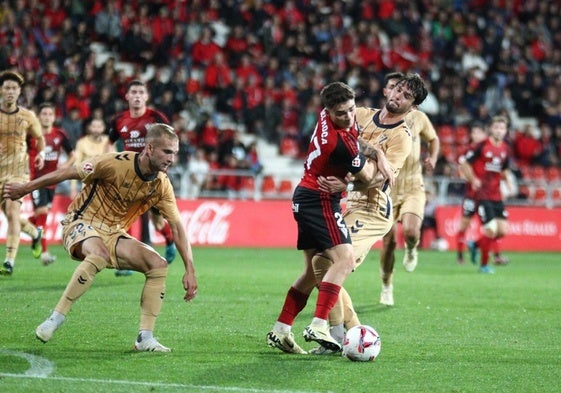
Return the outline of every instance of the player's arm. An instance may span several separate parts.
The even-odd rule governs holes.
[[[196,296],[197,290],[197,282],[196,278],[191,245],[185,229],[181,223],[181,221],[168,221],[172,232],[175,245],[184,263],[185,271],[182,281],[186,293],[184,297],[185,301],[190,301]]]
[[[36,141],[37,155],[35,156],[34,163],[35,168],[39,169],[39,170],[43,168],[44,164],[45,154],[45,148],[46,144],[43,135],[42,131],[41,126],[37,118],[33,116],[30,127],[27,133],[32,136]]]
[[[378,173],[376,175],[377,179],[376,184],[378,183],[381,178],[388,180],[391,186],[393,186],[395,179],[395,174],[384,153],[379,146],[371,144],[359,137],[359,144],[361,152],[367,157],[375,161]],[[376,185],[372,185],[372,187],[376,187]]]
[[[428,142],[428,156],[425,158],[423,163],[427,171],[431,172],[435,169],[439,154],[440,150],[440,142],[438,136]]]
[[[463,160],[459,165],[459,170],[462,175],[466,180],[467,182],[471,184],[474,190],[476,190],[480,188],[481,187],[481,183],[480,179],[476,177],[474,172],[472,166],[468,160]]]
[[[6,183],[3,192],[3,197],[15,200],[19,199],[35,190],[45,188],[52,185],[55,185],[65,180],[74,179],[79,179],[80,177],[78,170],[75,166],[69,166],[71,167],[61,168],[26,183]]]

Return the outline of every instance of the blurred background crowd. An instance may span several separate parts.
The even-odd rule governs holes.
[[[561,162],[561,4],[557,1],[517,0],[333,0],[242,1],[230,0],[115,0],[93,1],[67,0],[16,0],[0,2],[0,69],[16,68],[26,79],[21,105],[33,109],[46,100],[57,103],[59,124],[76,143],[89,119],[100,117],[108,124],[114,114],[125,109],[124,92],[130,79],[143,79],[148,85],[153,106],[166,114],[182,138],[178,165],[187,172],[190,160],[205,160],[211,168],[250,170],[257,174],[267,168],[267,157],[259,157],[259,143],[274,145],[279,154],[299,159],[305,151],[320,108],[318,90],[330,81],[341,80],[356,88],[358,105],[381,107],[384,74],[392,71],[417,72],[425,79],[431,93],[421,108],[429,115],[442,140],[442,152],[436,175],[455,176],[456,161],[469,141],[468,126],[474,121],[486,122],[492,115],[506,114],[511,122],[508,139],[513,151],[513,169],[521,181],[557,173]],[[227,187],[216,179],[215,184],[205,184],[200,187]]]

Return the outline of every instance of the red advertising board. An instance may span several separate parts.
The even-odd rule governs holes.
[[[205,200],[178,200],[178,204],[184,223],[193,245],[198,246],[249,247],[296,247],[296,225],[292,216],[290,200],[252,201],[235,201],[219,199]],[[509,235],[501,241],[501,248],[505,250],[520,251],[561,251],[561,209],[532,208],[528,207],[508,207],[509,217]],[[442,206],[437,209],[437,218],[440,235],[446,239],[452,248],[455,243],[455,238],[461,215],[460,208],[455,206]],[[60,243],[62,230],[60,222],[64,215],[69,202],[67,197],[56,195],[44,233],[49,242]],[[476,238],[480,229],[478,218],[474,218],[467,235],[470,240]],[[7,227],[6,216],[0,215],[0,241],[5,242]],[[33,212],[30,201],[26,198],[24,202],[22,214],[27,216]],[[151,227],[153,244],[163,244],[163,238]],[[22,234],[22,241],[28,242],[29,238]]]

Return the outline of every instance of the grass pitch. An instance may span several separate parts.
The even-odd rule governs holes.
[[[265,336],[278,316],[287,289],[302,269],[302,255],[293,249],[250,249],[194,248],[199,285],[198,296],[191,304],[184,303],[181,282],[183,270],[179,259],[170,266],[165,302],[155,332],[163,344],[173,348],[172,354],[134,353],[132,349],[138,326],[140,293],[144,280],[141,274],[117,278],[110,269],[100,273],[90,289],[75,305],[64,324],[49,343],[43,344],[34,338],[34,330],[51,312],[76,265],[58,245],[50,248],[58,258],[55,264],[45,267],[31,257],[28,247],[22,246],[13,277],[0,277],[0,392],[252,392],[256,393],[371,392],[557,392],[561,374],[561,314],[559,310],[561,263],[559,254],[507,253],[512,262],[507,266],[496,267],[495,275],[481,275],[469,264],[457,266],[453,252],[420,251],[418,269],[409,275],[398,262],[394,280],[395,307],[379,306],[378,251],[374,250],[365,264],[349,277],[346,284],[362,323],[373,326],[382,336],[382,350],[378,359],[369,363],[355,363],[336,356],[325,357],[288,355],[265,346]],[[316,294],[293,326],[297,341],[307,350],[314,346],[301,338],[301,332],[311,319]],[[395,257],[400,262],[403,254],[400,250]]]

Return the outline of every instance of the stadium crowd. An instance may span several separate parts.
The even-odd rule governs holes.
[[[475,120],[485,123],[495,114],[506,114],[511,121],[509,137],[519,175],[528,166],[559,167],[561,158],[561,4],[555,1],[519,0],[431,0],[307,1],[163,0],[147,1],[14,0],[0,2],[0,69],[18,69],[26,78],[21,105],[36,110],[41,102],[55,102],[59,122],[75,143],[83,134],[83,125],[93,116],[108,120],[127,105],[123,98],[128,81],[138,77],[148,82],[152,104],[168,116],[181,137],[180,163],[185,165],[198,147],[202,147],[215,167],[261,167],[255,151],[244,157],[232,142],[238,128],[278,145],[281,153],[299,156],[309,140],[320,104],[314,92],[330,81],[343,80],[357,91],[357,105],[379,107],[383,101],[383,76],[390,71],[417,72],[426,80],[431,92],[421,109],[429,115],[437,130],[450,130],[449,144],[444,137],[439,174],[449,174],[465,142],[458,137],[458,132]],[[520,117],[535,119],[535,123],[518,127]],[[92,43],[105,48],[103,62]],[[132,67],[132,73],[120,66],[123,62]],[[235,155],[240,163],[230,161]]]

